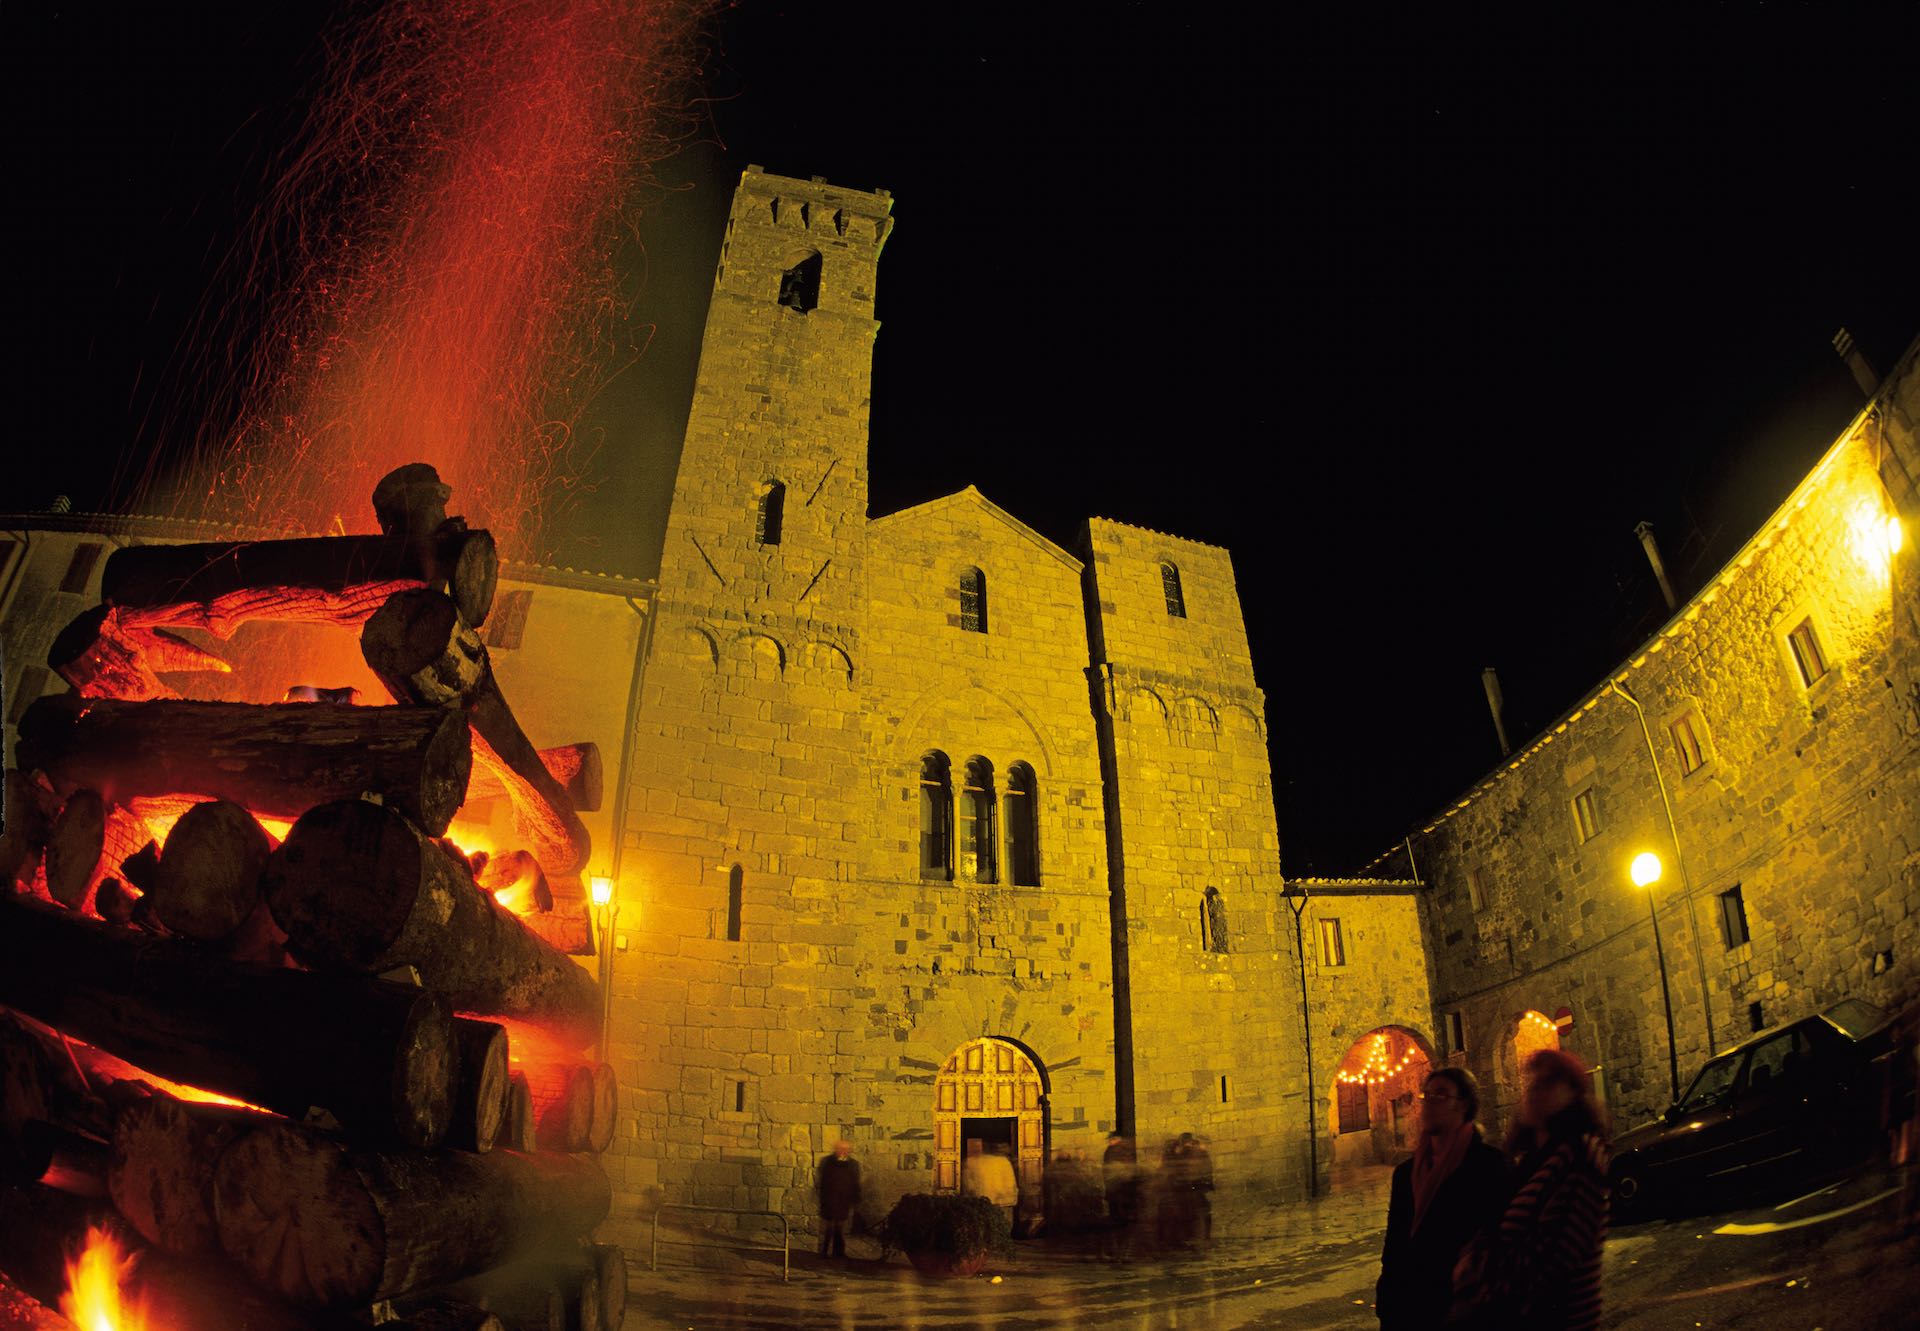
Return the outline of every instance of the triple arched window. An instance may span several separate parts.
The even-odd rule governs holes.
[[[931,750],[920,759],[920,872],[924,879],[986,883],[1002,881],[1001,837],[1005,837],[1005,870],[1012,885],[1031,886],[1039,885],[1038,788],[1034,769],[1025,762],[1014,762],[1007,771],[1004,797],[997,791],[995,767],[987,758],[975,755],[963,767],[958,792],[954,787],[950,761],[944,753]]]

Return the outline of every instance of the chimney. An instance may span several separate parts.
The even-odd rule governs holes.
[[[1879,377],[1857,347],[1849,331],[1842,326],[1834,335],[1832,341],[1835,351],[1846,364],[1864,395],[1871,400],[1879,385]]]
[[[1670,613],[1677,609],[1677,600],[1667,575],[1650,522],[1643,521],[1635,527],[1635,535],[1639,538],[1660,588]]]
[[[1483,683],[1503,758],[1509,756],[1511,751],[1503,720],[1503,700],[1496,669],[1488,666],[1482,673]]]

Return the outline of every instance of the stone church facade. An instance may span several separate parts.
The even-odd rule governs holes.
[[[652,641],[627,770],[611,1038],[625,1098],[616,1187],[701,1204],[808,1214],[813,1166],[838,1135],[851,1139],[877,1205],[902,1192],[953,1187],[967,1138],[1009,1144],[1036,1195],[1042,1161],[1068,1149],[1096,1158],[1110,1129],[1136,1133],[1148,1147],[1186,1130],[1209,1137],[1225,1178],[1275,1194],[1304,1193],[1308,1160],[1299,965],[1283,891],[1263,707],[1226,551],[1116,522],[1089,521],[1076,551],[1058,547],[972,489],[869,520],[866,429],[877,261],[892,225],[889,198],[753,171],[736,194],[715,288],[662,561]]]

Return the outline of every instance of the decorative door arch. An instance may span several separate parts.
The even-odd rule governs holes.
[[[1023,1196],[1039,1201],[1045,1164],[1046,1121],[1042,1075],[1027,1054],[1007,1042],[983,1037],[963,1045],[950,1055],[935,1078],[935,1116],[934,1186],[937,1192],[958,1191],[966,1139],[970,1135],[995,1142],[1005,1141],[1012,1149]]]

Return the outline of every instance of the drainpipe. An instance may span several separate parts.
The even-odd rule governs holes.
[[[1317,1128],[1318,1102],[1311,1047],[1311,1021],[1303,931],[1303,914],[1308,902],[1308,894],[1289,886],[1283,894],[1294,915],[1296,928],[1296,950],[1299,960],[1307,1081],[1307,1100],[1310,1155],[1309,1197],[1317,1198]]]
[[[643,620],[631,678],[615,786],[615,805],[611,822],[613,848],[609,872],[617,887],[620,877],[624,843],[624,825],[627,813],[630,760],[641,697],[645,664],[649,655],[659,608],[657,590],[651,601],[644,604],[633,597],[624,598],[628,606]]]
[[[1671,804],[1642,706],[1618,679],[1609,681],[1610,689],[1633,707],[1639,722],[1660,795],[1675,859],[1688,909],[1690,927],[1702,989],[1702,1008],[1706,1026],[1709,1057],[1718,1051],[1711,1013],[1708,981],[1697,918],[1696,907]]]

